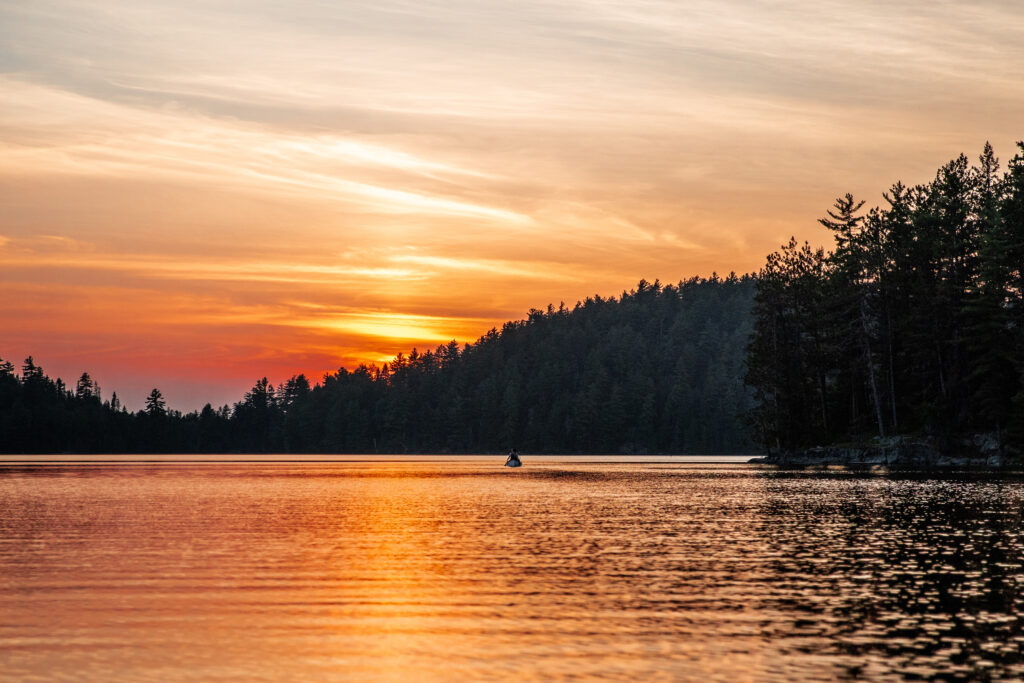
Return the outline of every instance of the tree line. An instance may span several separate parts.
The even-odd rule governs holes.
[[[758,276],[746,378],[756,397],[750,420],[756,438],[770,449],[798,449],[819,444],[853,442],[895,435],[918,435],[943,443],[968,435],[992,434],[1002,443],[1020,446],[1024,440],[1024,142],[1003,172],[989,143],[973,165],[964,154],[940,167],[932,181],[909,188],[899,181],[883,194],[884,204],[865,211],[863,202],[846,193],[820,222],[835,236],[830,252],[793,240],[768,257]]]
[[[264,377],[234,405],[183,413],[170,409],[156,388],[141,411],[129,412],[114,394],[105,402],[95,381],[85,372],[72,388],[49,378],[30,356],[19,369],[0,360],[0,453],[68,452],[439,453],[499,452],[515,447],[524,452],[579,453],[744,453],[756,448],[788,449],[898,435],[921,435],[940,442],[987,433],[1005,445],[1024,446],[1024,142],[1004,171],[988,143],[974,165],[963,154],[940,168],[931,182],[911,187],[898,182],[883,194],[884,204],[868,210],[848,193],[820,221],[835,237],[831,251],[792,240],[770,256],[757,276],[694,278],[668,285],[643,281],[619,297],[591,297],[571,308],[549,305],[461,347],[455,341],[421,353],[415,349],[380,367],[364,365],[327,374],[315,383],[300,374],[275,387]]]
[[[743,379],[755,285],[753,276],[713,276],[666,285],[644,281],[618,298],[594,296],[571,307],[551,305],[485,334],[477,342],[461,346],[454,341],[422,353],[415,349],[379,367],[364,365],[327,374],[315,383],[299,374],[275,387],[264,377],[234,405],[183,413],[168,408],[160,391],[154,388],[141,411],[129,412],[114,395],[103,401],[95,381],[85,372],[72,388],[49,378],[30,356],[18,371],[10,362],[0,363],[0,451],[10,453],[234,452],[253,453],[479,453],[508,451],[567,453],[747,453],[754,448],[743,421],[754,404]]]

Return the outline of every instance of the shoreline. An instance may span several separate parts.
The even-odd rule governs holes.
[[[992,434],[980,434],[960,438],[941,445],[930,439],[899,436],[876,440],[866,443],[820,446],[799,450],[778,452],[750,459],[749,463],[793,467],[820,466],[889,467],[923,469],[958,468],[997,470],[1024,466],[1022,454],[1006,447]]]

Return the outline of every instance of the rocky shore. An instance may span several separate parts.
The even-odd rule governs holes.
[[[1024,465],[1022,454],[1004,446],[994,434],[979,434],[942,444],[930,439],[900,436],[874,440],[869,443],[822,446],[798,451],[785,451],[751,459],[750,462],[776,465],[786,467],[827,466],[833,465],[859,467],[882,466],[892,468],[946,468],[997,469]]]

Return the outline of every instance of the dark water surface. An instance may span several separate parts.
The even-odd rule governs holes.
[[[527,458],[519,471],[500,467],[501,459],[455,458],[428,462],[95,464],[32,465],[0,464],[0,679],[174,680],[335,678],[349,680],[833,680],[838,678],[974,680],[1022,678],[1022,520],[1024,485],[1019,478],[957,476],[929,479],[844,473],[778,473],[754,465],[663,462],[632,464]]]

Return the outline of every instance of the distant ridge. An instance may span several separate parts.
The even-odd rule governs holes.
[[[18,374],[10,362],[0,365],[0,453],[231,453],[465,453],[500,452],[516,446],[521,452],[639,454],[654,453],[709,454],[750,453],[753,448],[742,423],[752,403],[742,381],[745,351],[751,325],[754,278],[730,277],[694,278],[669,286],[643,281],[619,298],[590,297],[574,306],[531,310],[526,320],[508,322],[461,349],[455,342],[421,353],[415,349],[380,367],[341,369],[313,385],[301,374],[274,388],[264,377],[235,405],[183,414],[167,408],[160,392],[154,388],[144,410],[132,414],[119,406],[116,394],[102,403],[92,378],[84,373],[73,389],[48,377],[29,357]]]

